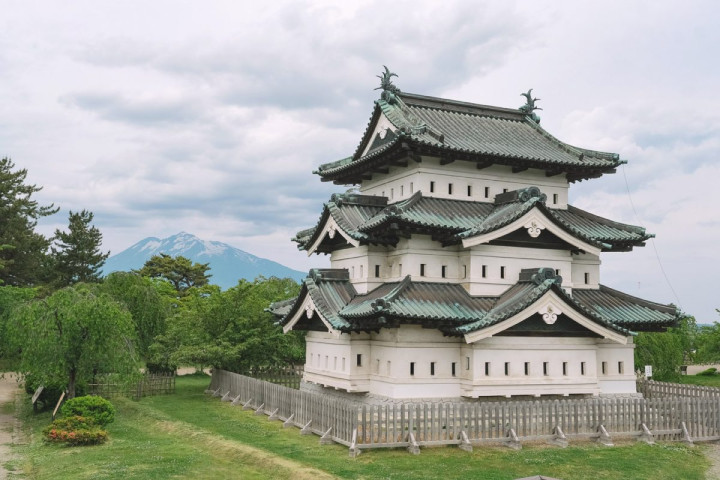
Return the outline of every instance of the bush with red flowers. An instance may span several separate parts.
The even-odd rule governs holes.
[[[102,444],[107,440],[108,436],[107,432],[99,427],[92,419],[76,415],[65,418],[57,419],[42,431],[46,441],[53,443],[64,443],[70,445],[89,445]]]

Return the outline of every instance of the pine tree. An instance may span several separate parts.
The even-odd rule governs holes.
[[[47,256],[46,254],[50,241],[34,231],[38,219],[55,213],[59,210],[52,204],[48,206],[41,206],[31,197],[42,189],[42,187],[26,184],[27,169],[14,170],[16,165],[9,159],[4,157],[0,162],[0,283],[4,285],[21,286],[30,286],[38,284],[43,277]]]
[[[56,279],[56,284],[61,287],[72,285],[79,282],[100,282],[100,270],[111,252],[103,253],[100,248],[102,241],[102,235],[98,228],[91,225],[94,216],[92,212],[83,209],[80,213],[69,212],[69,232],[63,232],[57,229],[53,238],[52,255],[54,262],[53,267]]]

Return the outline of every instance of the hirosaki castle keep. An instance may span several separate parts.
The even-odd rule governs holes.
[[[359,145],[350,157],[320,166],[315,173],[324,181],[357,186],[356,193],[335,194],[325,204],[317,224],[293,238],[302,251],[329,254],[332,268],[311,270],[297,298],[271,306],[284,330],[307,330],[304,381],[326,387],[399,399],[505,396],[635,394],[634,331],[661,331],[675,323],[679,314],[676,308],[643,300],[600,284],[601,252],[629,252],[653,236],[640,227],[619,223],[568,205],[569,184],[611,173],[624,162],[617,154],[583,149],[563,143],[542,128],[530,90],[525,105],[515,110],[405,93],[392,84],[388,70],[381,76],[382,93]]]

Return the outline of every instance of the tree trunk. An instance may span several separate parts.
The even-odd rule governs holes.
[[[71,399],[75,397],[76,372],[75,368],[71,368],[69,375],[68,392],[67,399]]]

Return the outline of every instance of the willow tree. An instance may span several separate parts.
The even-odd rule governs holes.
[[[57,291],[47,298],[30,302],[16,311],[8,325],[9,340],[21,351],[19,374],[30,375],[42,385],[66,385],[69,398],[74,398],[77,383],[87,383],[98,373],[112,373],[121,376],[131,376],[136,373],[135,332],[131,315],[125,308],[105,294],[98,293],[97,288],[82,284]]]

